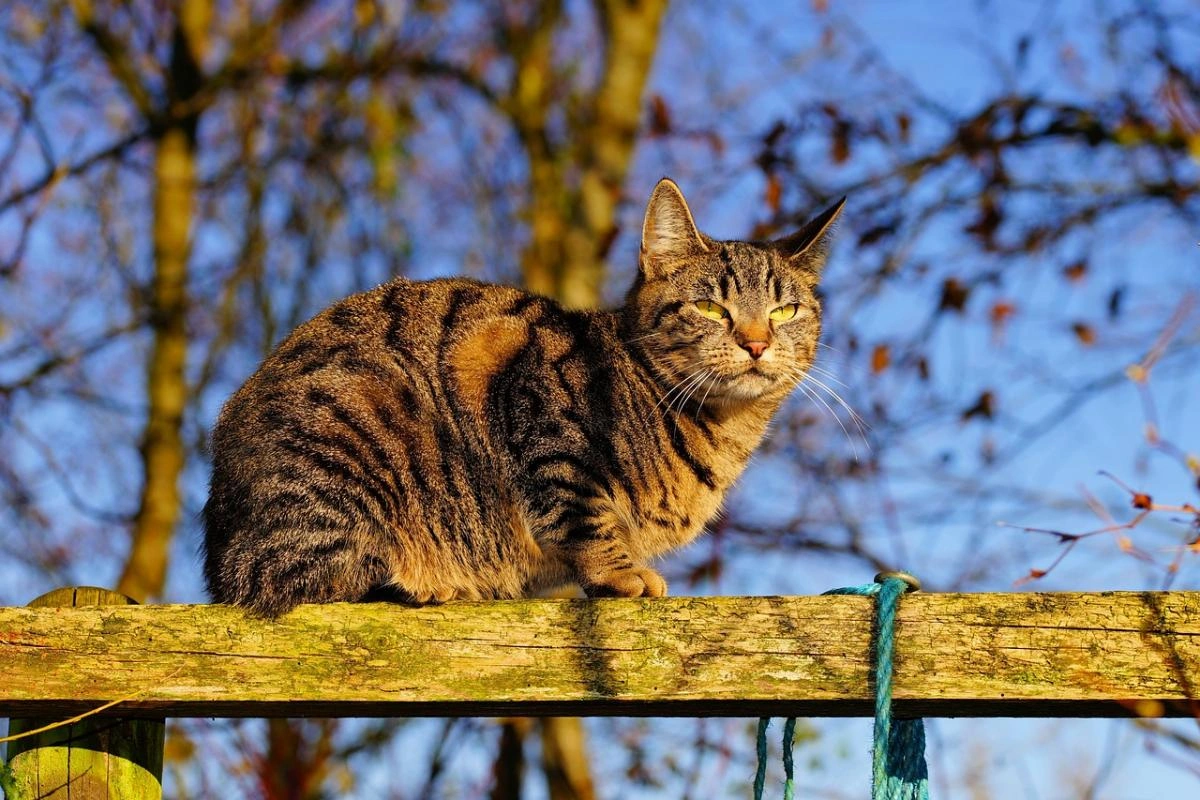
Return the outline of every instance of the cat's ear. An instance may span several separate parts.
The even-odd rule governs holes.
[[[805,224],[800,230],[793,234],[773,242],[774,246],[788,262],[796,266],[817,273],[823,266],[828,250],[831,230],[846,201],[846,197],[841,197],[837,202]]]
[[[643,224],[641,248],[641,268],[648,277],[661,277],[675,264],[688,256],[705,253],[709,250],[694,222],[691,212],[679,187],[671,179],[663,178],[657,184],[648,203]]]

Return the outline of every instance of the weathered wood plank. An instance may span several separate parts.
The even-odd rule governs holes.
[[[238,610],[216,606],[0,609],[0,715],[74,713],[135,692],[136,697],[107,713],[114,716],[408,716],[542,714],[661,716],[868,715],[871,711],[867,681],[872,601],[856,597],[676,598],[650,600],[520,601],[409,608],[383,604],[304,606],[276,623],[249,619]],[[897,634],[896,713],[935,716],[1123,716],[1140,712],[1189,717],[1200,709],[1200,592],[1078,594],[912,594],[901,600]]]
[[[96,716],[73,724],[42,730],[60,719],[52,717],[12,719],[9,726],[9,735],[28,734],[7,744],[7,759],[13,778],[11,799],[72,800],[135,798],[139,800],[156,800],[161,797],[165,725],[163,720],[100,718]],[[30,607],[68,607],[127,606],[134,601],[118,593],[93,587],[79,587],[55,590],[32,601]],[[4,648],[0,646],[0,664],[4,664]]]

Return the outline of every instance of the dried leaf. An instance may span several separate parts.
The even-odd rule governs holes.
[[[887,344],[878,344],[873,348],[871,358],[871,370],[872,374],[878,374],[887,369],[891,362],[890,349]]]
[[[606,259],[613,244],[617,238],[621,230],[621,226],[614,224],[598,238],[596,253],[598,258],[602,260]]]
[[[1096,334],[1094,329],[1088,324],[1084,322],[1076,322],[1072,324],[1072,330],[1079,342],[1085,346],[1090,346],[1095,344],[1096,340]]]
[[[1166,708],[1162,701],[1151,699],[1140,699],[1135,701],[1132,708],[1135,715],[1141,718],[1162,718],[1165,714]]]
[[[1067,280],[1074,283],[1078,283],[1082,281],[1086,275],[1087,269],[1087,262],[1081,259],[1068,265],[1062,269],[1062,273]]]
[[[1114,289],[1110,294],[1107,305],[1108,316],[1110,320],[1115,320],[1121,313],[1125,287],[1121,286]]]
[[[1002,328],[1015,313],[1016,309],[1015,305],[1011,302],[1006,300],[1000,300],[993,304],[989,312],[989,319],[993,327],[997,329]]]
[[[842,164],[848,160],[851,152],[851,137],[852,129],[850,123],[843,119],[838,119],[834,125],[831,144],[831,159],[836,164]]]
[[[859,236],[858,245],[863,246],[869,245],[887,236],[894,234],[896,230],[896,221],[890,221],[882,224],[873,226],[865,231]]]
[[[988,192],[980,196],[980,207],[979,214],[973,222],[966,227],[965,231],[977,237],[986,248],[991,249],[995,243],[995,235],[1003,219],[1003,214],[1000,206],[992,193]]]
[[[195,744],[185,731],[176,726],[169,726],[164,744],[163,755],[164,760],[169,763],[177,763],[190,761],[194,757],[196,750]]]
[[[781,182],[776,174],[771,174],[768,178],[766,190],[766,201],[769,208],[773,214],[778,213],[780,208],[781,192]]]
[[[1029,570],[1028,574],[1014,582],[1014,586],[1021,586],[1030,582],[1040,579],[1046,575],[1048,571],[1034,568]]]
[[[660,94],[654,94],[651,98],[650,136],[663,136],[669,134],[672,129],[671,116],[666,102]]]
[[[752,240],[764,239],[769,236],[774,232],[774,227],[768,223],[764,222],[760,222],[755,224],[751,230],[749,235]]]
[[[970,288],[957,279],[952,277],[943,282],[941,296],[938,307],[938,311],[952,310],[959,313],[963,313],[970,292]]]
[[[763,137],[763,143],[766,148],[774,148],[779,141],[783,134],[787,131],[787,127],[783,121],[777,121]]]
[[[686,584],[693,587],[702,582],[719,580],[723,572],[724,563],[722,559],[714,557],[706,559],[693,567],[686,575],[685,580]]]
[[[961,418],[964,422],[975,417],[982,417],[989,420],[994,419],[995,405],[994,393],[990,390],[984,390],[973,405],[962,412]]]

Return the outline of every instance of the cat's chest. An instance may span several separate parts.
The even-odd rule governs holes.
[[[725,493],[723,489],[697,484],[686,488],[676,487],[672,491],[658,497],[644,496],[630,514],[631,548],[642,558],[654,557],[689,543],[702,533],[707,525],[718,512]]]
[[[724,426],[704,430],[684,428],[680,432],[680,444],[687,443],[686,451],[672,445],[669,452],[664,452],[652,479],[643,482],[644,489],[631,509],[628,520],[641,555],[651,557],[684,545],[695,539],[718,514],[728,490],[740,477],[763,434],[765,421],[758,417],[728,421]]]
[[[675,463],[662,465],[651,478],[642,482],[641,489],[627,506],[625,514],[636,554],[644,558],[653,557],[687,544],[696,538],[718,514],[728,489],[737,480],[748,460],[749,450],[742,446],[732,447],[727,443],[717,443],[710,447],[693,447],[686,460],[664,459]]]

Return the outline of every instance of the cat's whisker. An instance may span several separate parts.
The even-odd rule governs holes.
[[[700,367],[675,383],[664,393],[660,397],[655,406],[655,410],[672,395],[682,387],[698,373],[704,368]]]
[[[870,427],[862,417],[833,389],[818,378],[809,374],[807,380],[824,390],[840,405],[845,409],[855,423],[859,428],[865,439],[865,433]]]
[[[668,408],[669,410],[674,405],[677,400],[679,403],[679,413],[683,413],[685,409],[687,401],[691,396],[707,378],[711,374],[711,370],[704,368],[700,373],[695,380],[690,383],[686,391],[677,396]],[[676,429],[678,427],[676,422]]]
[[[810,373],[814,372],[822,376],[828,380],[844,388],[849,388],[848,385],[838,378],[833,372],[828,369],[815,364],[809,366],[808,370]]]
[[[700,367],[686,377],[682,379],[672,386],[659,400],[656,404],[653,410],[657,411],[662,404],[664,402],[674,394],[678,397],[677,392],[681,393],[699,374],[705,371],[705,368]],[[676,401],[672,398],[666,409],[669,411]]]
[[[687,398],[693,389],[701,383],[709,372],[707,368],[700,368],[682,382],[682,387],[668,403],[666,412],[669,416],[678,401],[681,414],[686,404]],[[673,427],[672,438],[679,434],[678,422],[678,414],[672,416]]]
[[[830,404],[823,398],[811,387],[801,381],[796,384],[808,397],[825,408],[833,419],[834,418],[843,432],[850,446],[853,458],[856,462],[860,461],[858,451],[853,438],[839,416]]]
[[[849,415],[857,430],[858,435],[869,453],[872,448],[866,432],[870,427],[865,421],[838,393],[810,372],[797,368],[793,368],[792,375],[795,385],[799,386],[812,396],[821,402],[836,418],[845,432],[847,430],[834,410],[816,391],[813,386],[821,388],[833,398]]]
[[[695,395],[708,381],[708,380],[716,375],[715,370],[707,369],[699,382],[694,384],[680,405],[680,415],[686,413],[686,405]],[[675,425],[675,430],[678,434],[678,421],[676,418]],[[699,405],[696,412],[696,419],[698,422],[699,410]]]
[[[849,415],[856,428],[859,438],[868,452],[873,449],[867,434],[870,426],[840,395],[825,383],[811,375],[806,375],[807,382],[806,387],[816,396],[820,396],[814,387],[818,387],[831,396]]]
[[[668,413],[671,412],[677,402],[679,403],[679,414],[683,414],[687,401],[690,396],[707,378],[711,374],[711,370],[706,368],[702,368],[696,372],[692,373],[687,382],[687,387],[672,399],[667,408]],[[679,433],[678,414],[673,417],[674,430],[672,434],[673,438]]]
[[[706,390],[697,407],[695,418],[698,423],[698,419],[700,411],[704,406],[711,390],[721,381],[714,371],[709,377],[713,378],[713,382]]]
[[[706,369],[701,379],[694,384],[688,392],[686,396],[680,404],[680,413],[685,413],[686,405],[691,399],[708,380],[711,377],[715,374],[711,369]]]
[[[654,337],[658,336],[659,337],[668,338],[666,334],[660,331],[652,331],[652,332],[636,337],[630,339],[624,340],[625,344],[630,344]]]

